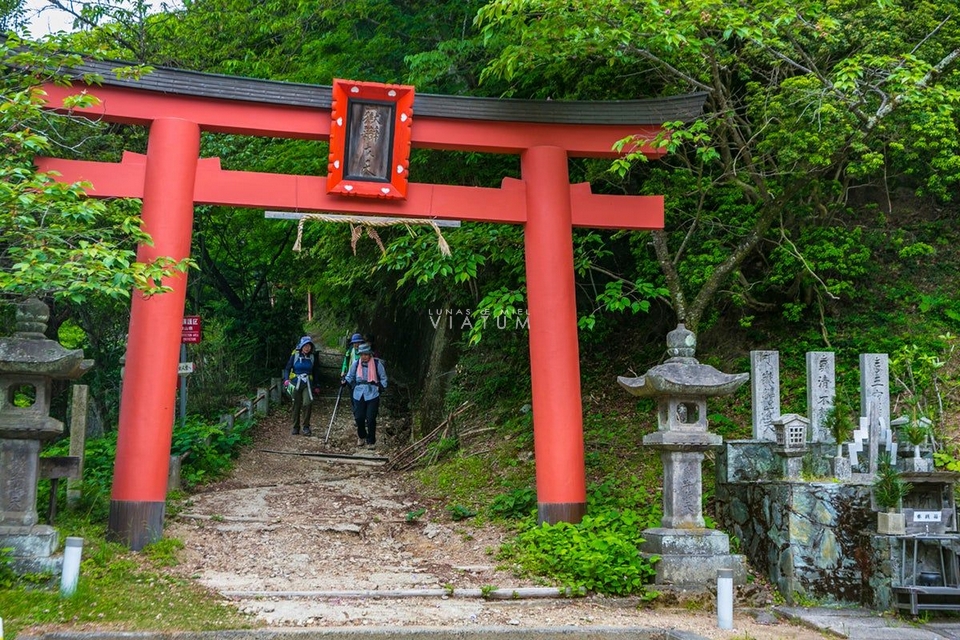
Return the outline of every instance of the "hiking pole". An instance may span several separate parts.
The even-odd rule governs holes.
[[[336,399],[335,404],[324,440],[324,444],[326,445],[329,439],[330,433],[333,425],[337,410],[342,394],[343,389],[345,385],[340,385],[340,387]]]

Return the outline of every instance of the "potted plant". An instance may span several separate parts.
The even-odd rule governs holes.
[[[922,458],[920,447],[926,443],[932,434],[931,423],[926,417],[914,410],[910,420],[900,427],[900,434],[908,443],[914,447],[914,455],[910,463],[912,467],[911,471],[920,472],[930,471],[930,465],[927,460]]]
[[[848,410],[841,404],[836,404],[828,410],[824,419],[824,425],[833,437],[837,445],[837,451],[834,460],[834,476],[839,479],[848,479],[852,475],[851,462],[843,456],[843,443],[851,440],[855,426]]]
[[[903,535],[905,531],[905,518],[903,513],[899,511],[903,499],[913,487],[903,479],[899,471],[888,455],[879,457],[877,471],[872,486],[874,500],[879,509],[877,531],[882,535]]]

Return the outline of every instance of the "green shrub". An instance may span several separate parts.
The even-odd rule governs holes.
[[[530,487],[526,487],[496,496],[487,509],[493,517],[505,519],[519,519],[531,516],[537,509],[537,499],[535,490]]]
[[[12,567],[12,548],[0,548],[0,589],[8,589],[13,587],[17,581],[17,576]]]
[[[610,510],[585,516],[580,524],[561,523],[532,526],[519,534],[516,540],[503,546],[499,557],[514,562],[523,573],[544,576],[577,592],[585,591],[620,596],[643,593],[655,574],[652,562],[639,554],[639,546],[643,541],[639,534],[645,518],[633,510],[625,509],[620,511]]]
[[[931,434],[930,422],[923,416],[918,417],[915,412],[908,423],[901,426],[899,430],[903,438],[911,445],[915,447],[925,445]]]
[[[221,477],[229,471],[242,446],[250,441],[249,432],[253,422],[237,423],[230,431],[225,431],[222,425],[209,423],[196,416],[189,416],[184,426],[177,424],[174,429],[171,450],[172,455],[190,454],[183,460],[181,468],[181,479],[187,487]],[[78,508],[92,522],[107,522],[117,443],[117,432],[113,431],[102,438],[85,441],[83,476],[81,486],[82,496]],[[69,456],[69,438],[63,438],[43,448],[42,456]],[[50,495],[50,483],[42,482],[38,484],[37,509],[40,514],[46,514]],[[66,482],[60,482],[58,489],[58,499],[62,505],[66,498]]]
[[[109,512],[109,505],[116,453],[117,433],[114,431],[101,438],[85,440],[83,477],[81,484],[81,497],[76,509],[92,522],[106,522]],[[56,457],[69,455],[69,438],[63,438],[44,447],[41,455]],[[42,516],[46,514],[50,498],[50,482],[38,483],[37,504],[38,513]],[[59,482],[58,487],[58,500],[62,505],[66,499],[66,482]]]
[[[188,416],[184,424],[177,424],[174,429],[171,450],[172,455],[187,455],[181,466],[181,480],[188,487],[221,477],[232,468],[233,462],[241,447],[250,441],[249,431],[253,422],[237,422],[231,430],[225,430],[223,424],[213,424],[197,416]]]

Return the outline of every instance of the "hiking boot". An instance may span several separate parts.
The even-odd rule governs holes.
[[[300,428],[296,426],[292,428],[291,434],[294,435],[299,435],[300,431]]]
[[[308,437],[312,436],[312,432],[310,427],[309,426],[305,426],[302,431],[303,435]]]
[[[358,438],[358,442],[357,446],[360,447],[366,446],[364,445],[366,444],[364,438]]]

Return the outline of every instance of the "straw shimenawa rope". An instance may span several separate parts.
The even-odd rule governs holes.
[[[293,247],[293,251],[300,252],[301,248],[304,223],[307,219],[331,222],[348,222],[351,226],[351,247],[355,255],[356,245],[365,227],[368,236],[376,242],[382,253],[386,253],[383,243],[374,227],[381,227],[401,225],[408,227],[414,224],[422,224],[430,226],[437,235],[438,247],[443,256],[451,256],[451,251],[436,222],[430,219],[419,219],[415,218],[389,221],[364,219],[364,217],[345,217],[341,215],[333,215],[306,213],[299,220],[296,240]]]

